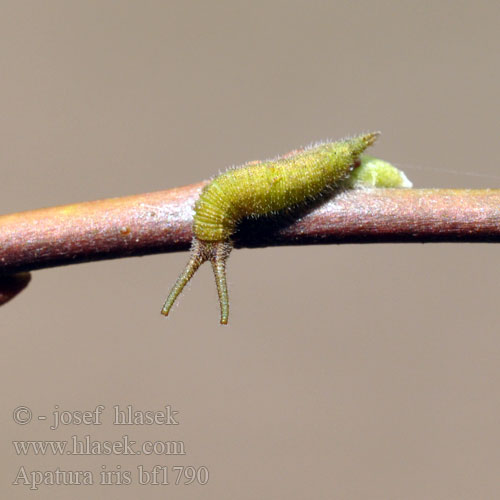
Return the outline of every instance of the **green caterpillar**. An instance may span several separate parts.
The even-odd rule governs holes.
[[[210,261],[214,272],[221,310],[220,324],[228,324],[229,305],[225,268],[227,259],[232,249],[231,237],[235,232],[238,222],[247,217],[278,213],[316,198],[332,187],[412,187],[404,174],[388,163],[371,157],[360,157],[361,153],[377,139],[379,132],[374,132],[335,142],[321,143],[272,160],[259,163],[253,162],[238,168],[230,169],[214,178],[203,190],[194,206],[193,237],[190,260],[173,287],[161,311],[166,316],[180,293],[202,263]],[[360,165],[354,170],[355,165]]]

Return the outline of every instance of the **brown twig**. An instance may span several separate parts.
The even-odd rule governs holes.
[[[235,247],[243,247],[337,243],[420,242],[500,242],[500,189],[470,190],[435,189],[376,189],[345,191],[307,213],[245,223],[235,237]],[[192,207],[204,183],[159,192],[30,211],[0,217],[0,276],[24,271],[88,261],[184,250],[189,249],[191,238]]]

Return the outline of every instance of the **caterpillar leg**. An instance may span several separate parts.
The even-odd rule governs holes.
[[[228,320],[229,306],[225,269],[226,262],[232,247],[231,242],[206,242],[198,240],[194,237],[191,252],[191,257],[186,267],[175,283],[162,309],[161,313],[167,317],[171,308],[178,296],[200,266],[205,261],[210,260],[214,274],[218,293],[221,312],[220,324],[227,324]]]

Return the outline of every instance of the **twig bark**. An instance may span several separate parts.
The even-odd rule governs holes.
[[[298,212],[293,215],[244,223],[235,237],[235,247],[241,247],[338,243],[421,242],[500,242],[500,189],[468,190],[436,189],[375,189],[345,191],[307,212]],[[89,202],[0,216],[0,275],[7,275],[24,271],[88,261],[184,250],[189,249],[191,238],[192,207],[204,183],[163,191],[121,198]]]

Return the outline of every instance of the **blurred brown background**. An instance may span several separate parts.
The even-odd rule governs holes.
[[[471,499],[500,497],[500,338],[498,325],[499,257],[497,245],[464,244],[402,245],[282,248],[234,251],[229,262],[231,325],[222,328],[210,266],[203,267],[168,319],[158,314],[169,289],[186,262],[186,253],[85,264],[35,272],[30,287],[0,311],[2,338],[2,497],[50,499],[124,498],[221,499]],[[1,213],[164,189],[205,179],[227,166],[282,153],[313,141],[376,129],[384,132],[373,153],[404,168],[416,187],[498,187],[499,4],[493,1],[458,2],[360,1],[323,2],[3,1],[0,19],[0,123]],[[11,440],[61,440],[88,434],[95,440],[183,440],[186,456],[19,456]],[[131,486],[40,486],[37,491],[12,483],[22,465],[28,471],[91,470],[97,484],[102,467],[132,471]],[[138,486],[137,466],[207,466],[211,475],[207,485]],[[169,404],[178,412],[179,426],[112,426],[112,407],[130,405],[139,410],[158,410]],[[56,405],[62,410],[93,410],[99,403],[106,407],[100,426],[69,425],[51,432],[49,418]],[[33,422],[23,426],[14,423],[12,411],[21,404],[33,411]]]

